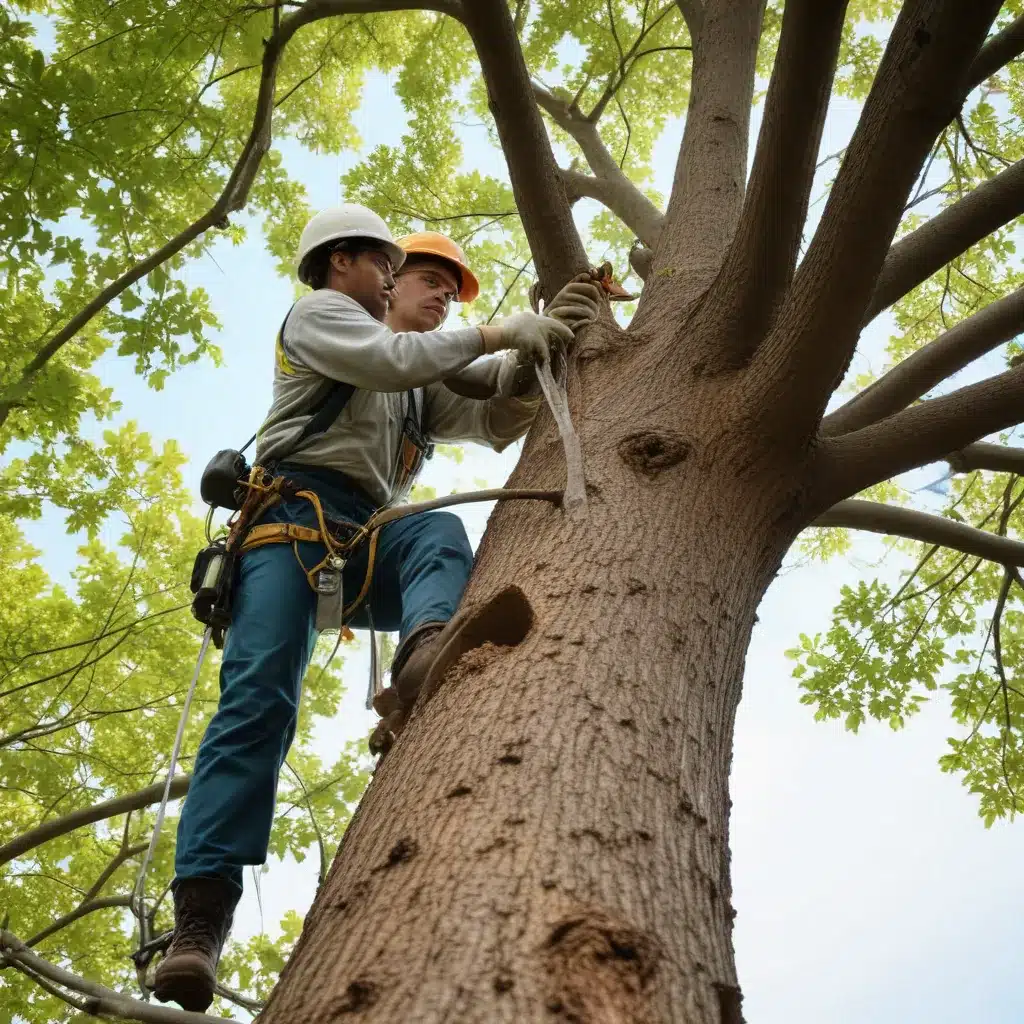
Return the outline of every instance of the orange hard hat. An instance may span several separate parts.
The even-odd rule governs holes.
[[[414,233],[395,239],[395,243],[408,255],[417,255],[427,257],[434,257],[443,262],[454,264],[460,275],[460,289],[457,297],[459,302],[472,302],[478,295],[480,290],[479,281],[467,265],[464,251],[452,240],[439,232],[425,231]]]

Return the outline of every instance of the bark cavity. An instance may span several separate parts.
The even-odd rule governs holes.
[[[651,990],[661,957],[660,945],[653,938],[599,910],[593,910],[564,918],[554,925],[541,953],[549,980],[547,1007],[550,1012],[576,1024],[615,1024],[625,1020],[642,1024],[655,1021],[651,998]]]
[[[479,668],[489,661],[498,647],[514,647],[523,641],[535,623],[533,609],[524,592],[517,586],[510,586],[503,589],[483,603],[458,612],[450,627],[451,635],[427,674],[421,692],[419,703],[422,707],[436,691],[444,677],[453,666],[472,652],[487,647],[486,651],[481,650],[481,664],[472,667]]]
[[[660,430],[654,431],[648,430],[630,434],[619,443],[618,453],[627,466],[652,479],[660,473],[684,461],[690,453],[690,444],[674,431]]]

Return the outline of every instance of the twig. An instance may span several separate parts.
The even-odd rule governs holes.
[[[53,839],[90,824],[148,806],[159,801],[165,784],[161,781],[141,790],[76,811],[38,826],[0,847],[0,866]],[[186,793],[190,782],[190,775],[181,775],[172,780],[170,799],[177,799]]]

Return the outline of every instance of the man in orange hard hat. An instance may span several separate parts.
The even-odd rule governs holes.
[[[463,440],[486,444],[499,451],[526,433],[541,401],[533,360],[508,352],[481,358],[427,391],[424,431],[439,440]],[[396,275],[386,323],[394,332],[435,331],[443,326],[453,302],[470,303],[479,295],[480,285],[459,245],[439,232],[422,231],[395,239],[406,256]],[[391,671],[392,685],[376,696],[373,707],[384,717],[371,739],[371,748],[387,748],[401,729],[426,673],[437,654],[444,622],[426,621],[405,636],[396,651]],[[597,317],[600,292],[593,282],[571,282],[553,301],[547,312],[575,330]]]

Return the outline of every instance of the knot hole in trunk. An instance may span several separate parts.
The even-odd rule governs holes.
[[[653,477],[667,469],[684,461],[689,455],[690,445],[682,436],[673,431],[665,430],[645,430],[628,435],[619,443],[618,450],[620,456],[626,465],[649,478]]]

